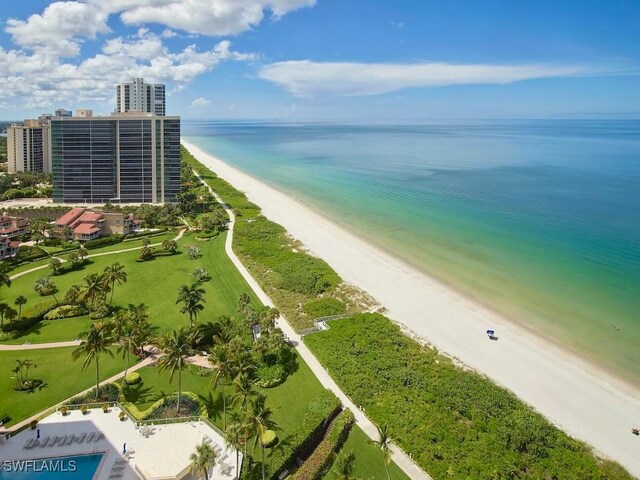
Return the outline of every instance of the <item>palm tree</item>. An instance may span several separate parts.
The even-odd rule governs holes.
[[[22,295],[21,295],[17,297],[14,302],[17,307],[18,305],[18,318],[22,317],[21,316],[21,314],[22,306],[26,304],[27,302],[27,298]]]
[[[58,293],[58,288],[53,281],[48,278],[39,278],[36,282],[34,289],[39,295],[44,296],[53,296],[57,306],[59,304],[58,300],[55,294]]]
[[[11,322],[17,318],[18,314],[18,312],[14,309],[12,307],[8,307],[5,311],[4,315],[6,319],[10,322]]]
[[[92,304],[106,295],[108,286],[105,286],[101,275],[96,273],[88,275],[84,279],[84,285],[81,286],[82,290],[82,297],[85,302]]]
[[[110,285],[111,292],[110,305],[112,305],[114,289],[116,283],[120,286],[127,281],[127,274],[124,270],[124,266],[118,263],[120,262],[116,262],[113,264],[105,268],[102,277],[103,284],[107,289]]]
[[[355,466],[355,456],[352,450],[348,453],[340,456],[336,461],[333,469],[332,470],[335,475],[337,480],[355,480],[353,476],[351,475]]]
[[[51,268],[53,275],[58,275],[60,272],[61,267],[62,263],[60,259],[58,258],[54,257],[50,259],[49,266]]]
[[[231,361],[231,365],[232,375],[235,378],[243,375],[248,376],[256,369],[255,360],[251,353],[245,350],[234,351]],[[233,341],[230,345],[234,345]]]
[[[214,339],[214,342],[219,344],[226,345],[235,337],[237,336],[237,327],[235,321],[229,316],[224,315],[220,317],[218,322],[219,326],[219,330],[217,334],[217,338]]]
[[[391,452],[390,448],[391,440],[389,436],[388,430],[388,426],[386,424],[377,427],[379,438],[379,440],[370,442],[376,445],[382,450],[384,458],[384,464],[386,473],[388,480],[390,480],[388,465],[391,460]]]
[[[268,430],[275,430],[277,427],[276,423],[270,418],[273,412],[270,408],[265,406],[265,396],[260,395],[250,403],[249,409],[246,410],[247,418],[248,422],[251,426],[255,436],[254,439],[254,449],[257,442],[260,444],[262,457],[262,476],[263,480],[266,480],[265,463],[265,445],[263,441],[265,434]]]
[[[166,240],[162,242],[162,247],[166,252],[174,254],[177,250],[177,242],[174,240]]]
[[[4,325],[4,319],[7,309],[10,308],[8,304],[4,302],[0,303],[0,330],[3,329]]]
[[[122,354],[123,358],[126,359],[126,366],[124,374],[122,378],[121,389],[124,388],[126,377],[130,363],[130,353],[133,348],[134,334],[133,327],[130,318],[129,312],[127,312],[120,310],[115,315],[111,323],[113,337],[118,346],[118,352]]]
[[[11,287],[11,280],[10,276],[6,273],[4,272],[0,272],[0,288],[3,286]]]
[[[113,343],[112,331],[112,326],[107,323],[99,321],[94,323],[87,332],[83,332],[78,336],[84,339],[79,346],[74,349],[72,353],[73,361],[83,355],[86,357],[83,363],[82,370],[85,371],[90,364],[95,358],[96,370],[96,399],[99,394],[99,359],[101,354],[105,353],[113,358],[113,353],[109,348]]]
[[[189,367],[187,358],[195,353],[191,346],[193,341],[193,332],[183,327],[178,330],[171,332],[160,338],[159,345],[165,354],[158,359],[158,366],[160,373],[168,369],[170,372],[169,382],[172,382],[176,370],[178,374],[178,381],[177,414],[179,414],[181,395],[182,381],[182,370]]]
[[[179,289],[179,294],[176,301],[176,304],[181,303],[184,305],[179,312],[189,314],[190,324],[190,328],[193,328],[194,316],[197,320],[197,314],[204,309],[203,302],[205,302],[204,297],[205,291],[197,282],[189,286],[183,284]]]
[[[236,391],[234,395],[232,396],[231,401],[234,406],[238,406],[241,409],[245,409],[248,403],[250,398],[256,396],[257,394],[253,387],[253,382],[247,374],[242,374],[235,378],[233,383]]]
[[[144,347],[153,341],[157,327],[152,325],[149,320],[149,316],[146,305],[142,304],[134,305],[130,304],[128,308],[130,316],[130,321],[133,327],[133,349],[138,354],[144,353]]]
[[[216,455],[211,446],[203,442],[196,446],[196,451],[190,455],[191,465],[192,471],[197,474],[198,472],[203,471],[206,480],[210,479],[209,478],[208,470],[215,465],[215,461]]]
[[[236,472],[239,473],[239,462],[240,450],[244,448],[246,449],[246,444],[248,436],[248,425],[242,422],[238,414],[233,414],[232,421],[225,430],[225,439],[228,445],[234,448],[236,452]]]
[[[221,344],[213,347],[208,358],[209,363],[211,364],[214,375],[212,381],[214,390],[219,384],[221,390],[223,405],[223,429],[226,429],[226,398],[224,388],[225,381],[229,378],[231,371],[231,364],[227,348]]]

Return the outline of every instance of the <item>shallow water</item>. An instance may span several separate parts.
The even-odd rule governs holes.
[[[640,384],[640,147],[640,121],[515,121],[392,126],[194,122],[183,125],[183,135],[187,140],[236,167],[299,198],[383,248],[460,289],[533,330],[573,350],[635,384]]]

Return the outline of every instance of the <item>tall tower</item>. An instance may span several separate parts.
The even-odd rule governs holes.
[[[165,99],[165,85],[161,84],[146,84],[142,78],[132,78],[130,82],[117,84],[117,99],[116,112],[121,113],[132,111],[151,113],[161,116],[165,115],[166,108]]]

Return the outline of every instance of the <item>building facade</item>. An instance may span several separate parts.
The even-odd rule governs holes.
[[[84,242],[104,236],[115,234],[122,235],[126,235],[137,230],[140,225],[140,221],[134,219],[133,215],[123,213],[95,211],[78,208],[74,208],[57,219],[52,233],[55,237],[67,240],[72,240]]]
[[[22,125],[13,125],[7,128],[7,143],[8,173],[27,172],[31,171],[50,173],[49,127],[48,123],[35,120],[25,120]]]
[[[161,84],[146,84],[142,78],[133,78],[130,82],[118,84],[116,88],[116,113],[124,113],[132,111],[151,113],[160,116],[164,116],[166,111],[165,92],[165,85]]]
[[[150,113],[129,112],[103,117],[60,117],[51,119],[51,160],[53,179],[53,200],[57,203],[157,203],[174,202],[180,191],[180,117],[154,115]]]

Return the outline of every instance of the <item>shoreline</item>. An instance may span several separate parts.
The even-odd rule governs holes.
[[[585,359],[538,335],[514,321],[491,310],[481,303],[376,246],[315,211],[298,199],[275,189],[207,153],[193,144],[182,140],[182,144],[201,162],[244,193],[253,202],[261,206],[265,216],[280,224],[312,253],[326,260],[343,279],[369,293],[387,309],[386,315],[418,339],[435,347],[511,391],[569,434],[590,444],[602,455],[620,462],[634,475],[640,475],[640,450],[637,439],[629,430],[640,422],[640,390]],[[496,343],[486,339],[485,328],[495,328],[500,338]]]

